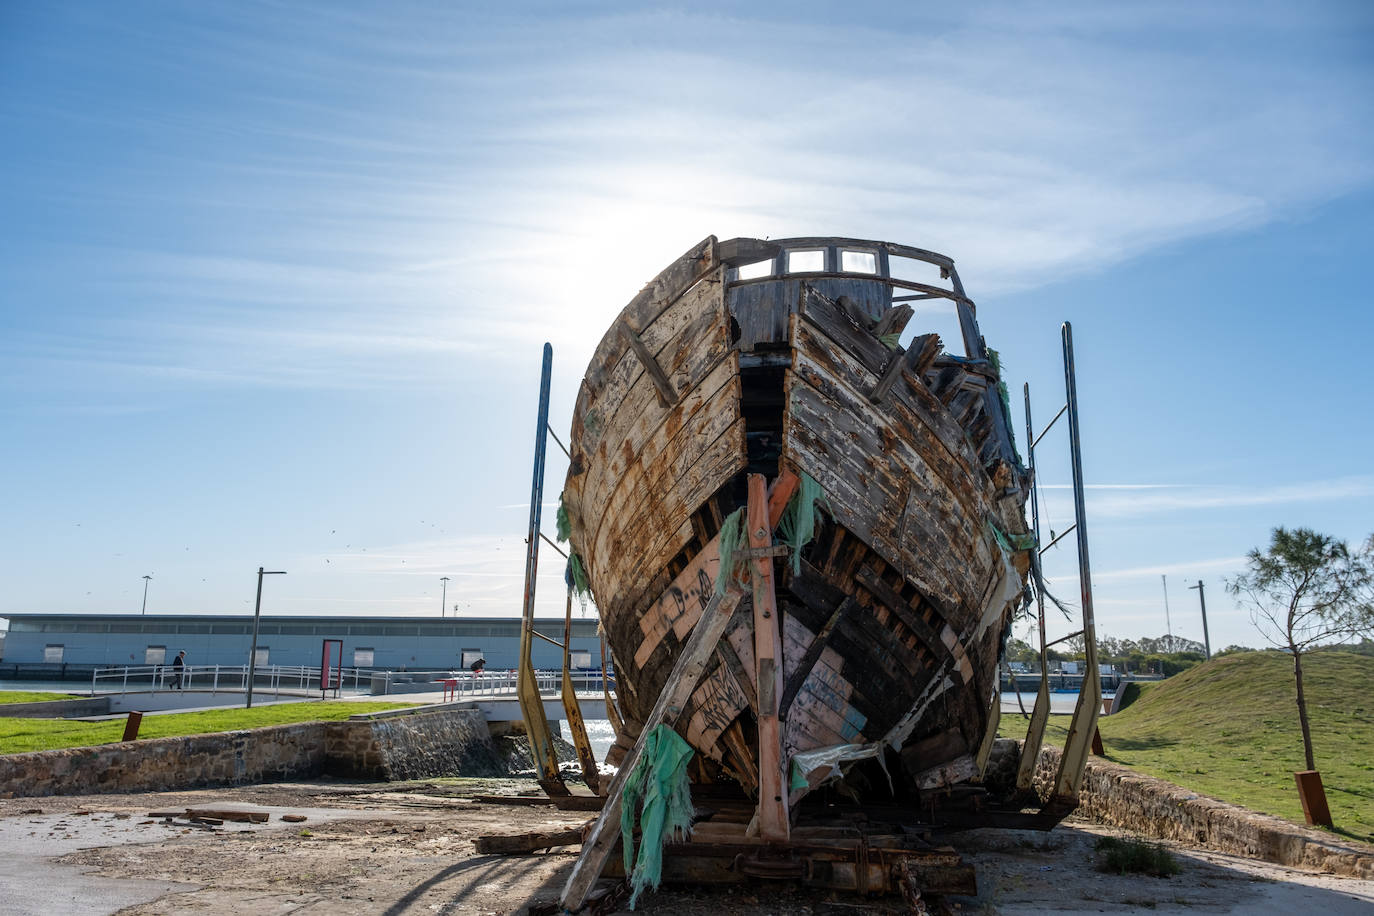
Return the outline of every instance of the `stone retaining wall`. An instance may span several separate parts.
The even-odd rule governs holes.
[[[171,790],[308,778],[327,773],[378,779],[402,779],[452,775],[496,775],[500,765],[482,714],[473,710],[450,706],[421,708],[400,716],[360,717],[340,722],[314,722],[184,737],[140,740],[90,747],[0,755],[0,795],[37,796]]]
[[[1364,878],[1374,878],[1374,848],[1337,839],[1329,834],[1218,800],[1098,758],[1090,758],[1085,771],[1077,814],[1148,837],[1173,840],[1290,866]],[[1045,747],[1037,764],[1037,786],[1044,796],[1056,777],[1060,759],[1059,748]]]
[[[498,758],[485,718],[475,709],[452,707],[428,707],[418,711],[405,710],[329,724],[326,739],[326,771],[339,775],[388,780],[401,780],[453,775],[484,776],[505,775],[508,771]]]

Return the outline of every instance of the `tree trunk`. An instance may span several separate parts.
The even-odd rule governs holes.
[[[1304,746],[1306,766],[1307,770],[1316,770],[1304,692],[1300,651],[1293,649],[1293,655],[1297,705]]]

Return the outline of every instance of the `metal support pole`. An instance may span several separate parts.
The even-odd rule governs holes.
[[[441,601],[440,611],[441,609],[441,618],[444,618],[446,603],[446,590],[449,577],[441,577],[442,586]]]
[[[1205,656],[1209,661],[1211,656],[1209,634],[1207,621],[1205,603],[1204,584],[1200,579],[1195,586],[1189,586],[1190,589],[1198,589],[1199,595],[1204,636]]]
[[[253,687],[256,665],[256,652],[259,630],[262,591],[264,575],[273,574],[285,574],[285,571],[266,571],[260,566],[257,572],[257,589],[254,614],[246,690],[246,708],[251,708],[253,700]]]
[[[146,615],[146,608],[148,589],[149,583],[152,577],[151,575],[146,575],[142,577],[145,582],[145,587],[143,595],[141,615]]]
[[[546,453],[551,378],[552,346],[546,342],[543,352],[528,533],[523,613],[518,674],[518,692],[532,757],[540,776],[538,781],[548,795],[569,795],[568,790],[559,773],[559,766],[531,657],[534,634],[534,608],[541,523],[542,498]]]

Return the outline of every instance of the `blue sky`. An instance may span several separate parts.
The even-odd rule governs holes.
[[[577,382],[603,329],[641,284],[702,236],[846,234],[935,248],[956,258],[989,342],[1002,352],[1018,418],[1021,382],[1030,381],[1042,422],[1062,403],[1058,323],[1075,323],[1099,629],[1113,636],[1159,635],[1165,630],[1160,574],[1168,574],[1174,632],[1200,638],[1192,581],[1208,582],[1214,646],[1259,641],[1220,583],[1275,524],[1308,525],[1353,541],[1374,532],[1374,477],[1365,350],[1374,339],[1363,271],[1374,243],[1374,11],[1361,3],[1107,4],[548,4],[6,3],[0,13],[0,370],[6,611],[136,612],[150,573],[149,613],[250,611],[257,566],[288,570],[268,584],[270,613],[436,614],[442,575],[461,614],[518,613],[540,344],[555,346],[553,424],[566,430]],[[1050,524],[1062,527],[1069,506],[1063,449],[1041,456]],[[540,612],[561,613],[560,565],[546,550]],[[1071,550],[1047,558],[1059,594],[1076,595]],[[555,499],[566,467],[552,455],[547,492]]]

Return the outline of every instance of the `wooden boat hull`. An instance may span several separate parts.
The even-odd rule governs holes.
[[[640,730],[680,651],[719,585],[722,524],[746,502],[746,476],[759,473],[773,483],[772,528],[796,482],[808,476],[822,492],[818,528],[798,557],[773,556],[780,671],[760,679],[752,598],[746,595],[674,726],[705,759],[695,773],[701,779],[732,778],[752,792],[759,784],[760,710],[778,709],[782,760],[797,796],[839,772],[839,762],[898,757],[902,778],[887,790],[924,792],[974,777],[996,694],[999,649],[1023,594],[1028,562],[1023,506],[1028,484],[1013,447],[994,360],[983,345],[951,261],[940,255],[885,243],[835,239],[717,241],[712,236],[679,258],[625,308],[598,348],[579,392],[571,436],[572,464],[563,494],[574,549],[585,569],[614,658],[625,750]],[[945,299],[957,310],[967,357],[941,355],[938,338],[918,335],[905,349],[889,344],[906,311],[892,293]],[[888,264],[904,256],[938,267],[951,281],[939,286],[894,278]],[[797,251],[821,251],[828,269],[788,272],[789,259]],[[771,274],[742,280],[739,267],[752,261],[772,262]],[[857,251],[867,272],[839,270]]]

